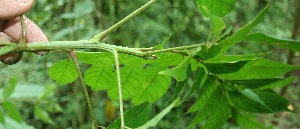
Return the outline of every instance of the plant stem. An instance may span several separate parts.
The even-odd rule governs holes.
[[[149,7],[155,2],[158,0],[150,0],[150,1],[130,14],[112,26],[104,31],[94,36],[91,40],[91,41],[96,42],[100,41],[109,34],[119,27],[123,24],[125,23],[140,13],[145,10]]]
[[[90,49],[90,48],[108,51],[110,51],[114,49],[119,53],[123,53],[141,57],[142,58],[152,59],[150,58],[154,56],[151,54],[166,52],[172,52],[175,50],[181,50],[194,49],[200,46],[206,44],[196,44],[187,46],[183,46],[171,48],[156,50],[153,48],[131,48],[103,43],[96,43],[87,40],[83,40],[79,41],[63,41],[43,42],[38,42],[28,43],[24,46],[25,45],[7,43],[5,42],[0,42],[0,46],[5,44],[7,46],[5,47],[10,47],[14,46],[14,50],[6,50],[2,54],[0,50],[1,55],[14,51],[31,51],[52,50],[59,50],[63,51],[63,50],[84,49]]]
[[[114,49],[109,52],[112,52],[115,60],[116,69],[117,77],[118,85],[119,95],[120,111],[121,125],[121,129],[124,129],[125,125],[124,118],[123,103],[122,91],[121,78],[120,69],[119,65],[118,52],[115,50],[117,49]]]
[[[76,56],[76,52],[75,54],[74,50],[71,50],[69,53],[69,54],[73,60],[76,68],[78,72],[79,77],[83,90],[87,103],[90,113],[93,123],[93,124],[95,128],[96,129],[98,128],[97,122],[95,117],[91,102],[91,100],[89,96],[88,91],[84,82],[83,76],[79,65],[78,60]]]
[[[20,38],[19,44],[25,45],[26,44],[27,36],[26,32],[26,28],[24,20],[25,20],[23,15],[21,15],[20,18],[22,32],[21,39]]]

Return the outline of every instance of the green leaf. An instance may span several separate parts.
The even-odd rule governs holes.
[[[119,60],[120,64],[128,66],[135,66],[142,65],[140,66],[151,65],[149,64],[154,65],[161,67],[164,66],[174,66],[180,64],[183,60],[183,56],[179,54],[170,53],[166,53],[156,54],[157,58],[156,60],[145,60],[141,58],[134,56],[126,54],[119,53]],[[90,64],[97,66],[114,66],[114,59],[113,55],[109,52],[76,52],[77,57],[80,61],[85,63]]]
[[[232,80],[228,81],[228,82],[241,88],[246,88],[258,90],[262,90],[269,89],[277,87],[282,87],[287,85],[291,83],[295,78],[296,77],[291,77],[284,79],[276,78],[260,79],[241,80]]]
[[[215,102],[215,108],[212,109],[215,109],[210,112],[212,112],[211,115],[209,115],[207,120],[206,121],[205,126],[204,124],[203,129],[217,129],[222,127],[227,121],[230,117],[231,113],[231,110],[224,96],[217,104]],[[205,108],[209,108],[211,107],[207,107]]]
[[[240,114],[242,113],[237,113],[236,116],[236,118],[235,118],[238,125],[246,129],[269,129],[265,127],[260,123],[258,122],[256,116],[253,114],[248,113]]]
[[[12,117],[5,116],[5,121],[2,125],[2,123],[0,123],[0,128],[3,129],[34,129],[36,128],[30,125],[28,125],[24,122],[18,122],[11,118]]]
[[[138,94],[139,90],[140,92],[142,88],[141,88],[145,80],[144,73],[143,75],[144,69],[140,66],[125,66],[121,68],[121,80],[123,95],[123,99],[125,100],[130,98]],[[109,96],[113,98],[114,100],[118,98],[118,91],[116,83],[114,86],[109,88],[108,91]],[[116,76],[115,74],[114,72],[114,76]]]
[[[223,64],[215,65],[216,67],[208,66],[208,69],[212,70],[213,73],[215,73],[219,74],[222,79],[231,80],[238,80],[257,79],[272,78],[277,77],[284,74],[290,71],[295,70],[300,68],[300,66],[293,66],[285,64],[278,62],[272,61],[265,59],[259,59],[257,60],[249,61],[245,63],[245,62],[240,63],[221,65]]]
[[[143,83],[138,90],[134,92],[137,92],[135,96],[132,97],[132,101],[136,104],[147,102],[147,101],[151,103],[155,101],[161,97],[167,90],[169,87],[171,82],[171,78],[167,76],[162,76],[157,73],[163,69],[167,69],[163,67],[161,68],[149,67],[146,69],[144,69],[144,77],[143,75],[144,81]]]
[[[76,55],[79,61],[80,60],[82,62],[89,64],[95,65],[98,66],[110,66],[114,65],[114,59],[113,55],[109,52],[76,52]],[[123,55],[119,54],[119,58],[121,58],[121,56]]]
[[[50,117],[48,113],[48,112],[43,109],[38,105],[35,105],[34,110],[34,114],[41,120],[46,123],[48,123],[52,125],[55,125],[55,123]]]
[[[209,47],[205,45],[206,46],[202,46],[202,50],[198,52],[198,54],[201,58],[201,60],[211,59],[212,58],[216,57],[221,50],[222,48],[223,47],[217,44],[213,44],[213,45]]]
[[[203,13],[207,15],[206,16],[210,18],[211,22],[211,30],[214,35],[215,40],[214,38],[214,40],[215,42],[220,35],[222,30],[226,27],[225,24],[221,18],[214,15],[213,15],[209,9],[197,1],[197,5],[200,11],[201,9]]]
[[[125,124],[128,127],[132,128],[136,128],[146,123],[150,118],[152,105],[148,103],[143,103],[143,104],[132,107],[132,108],[125,112],[124,116]],[[113,122],[113,123],[108,126],[108,129],[119,129],[120,127],[120,118],[119,118]]]
[[[221,55],[211,59],[206,60],[203,62],[210,63],[234,63],[238,62],[243,61],[255,60],[261,58],[265,56],[270,53],[257,53],[259,54],[255,54],[241,55]]]
[[[17,78],[11,78],[10,80],[9,78],[9,83],[10,85],[9,86],[5,86],[3,90],[3,93],[2,94],[4,99],[5,99],[9,98],[14,91],[17,84]]]
[[[249,61],[239,61],[241,62],[231,63],[210,63],[206,64],[206,66],[210,73],[221,74],[221,75],[224,74],[233,73],[237,72],[245,66],[248,62]]]
[[[197,5],[200,12],[202,12],[205,16],[209,16],[208,15],[203,9],[203,7],[208,8],[206,9],[210,11],[208,12],[210,12],[214,15],[220,17],[222,17],[226,15],[232,11],[234,7],[235,0],[212,0],[214,1],[210,0],[196,0]]]
[[[191,64],[190,64],[192,57],[193,57],[198,54],[198,53],[202,48],[201,46],[192,51],[189,56],[185,58],[183,62],[180,63],[180,64],[173,68],[172,69],[159,72],[159,74],[171,76],[175,78],[176,80],[180,82],[180,81],[184,81],[185,80],[189,77],[191,69]]]
[[[210,101],[210,99],[214,99],[212,98],[216,97],[217,92],[219,88],[218,87],[218,83],[216,79],[217,78],[215,78],[211,76],[209,76],[205,82],[205,83],[199,94],[199,98],[197,100],[194,105],[189,108],[188,113],[194,112],[202,109],[206,107],[204,106],[207,105]]]
[[[5,121],[5,115],[3,111],[4,110],[0,110],[0,125],[2,122],[2,125]]]
[[[270,112],[274,112],[271,108],[266,105],[263,100],[260,99],[260,98],[256,93],[249,89],[246,89],[239,91],[245,96],[251,100],[260,104],[270,111]]]
[[[144,129],[155,126],[158,124],[165,115],[171,111],[171,109],[179,105],[180,101],[180,97],[178,97],[178,99],[177,97],[175,101],[174,101],[167,107],[152,119],[145,124],[137,128],[138,129]]]
[[[118,86],[117,85],[116,79],[117,80],[115,69],[114,70],[113,66],[109,67],[103,66],[93,66],[86,70],[86,71],[84,75],[84,82],[94,90],[104,90],[110,88],[114,86]]]
[[[159,50],[163,49],[166,42],[170,39],[171,35],[171,34],[166,38],[165,38],[163,42],[153,47],[153,49],[158,50]]]
[[[71,60],[61,60],[53,65],[49,70],[49,76],[54,80],[57,82],[62,85],[69,83],[70,83],[76,80],[78,76],[78,73],[75,66],[74,62]]]
[[[57,87],[58,86],[51,84],[53,85],[48,85],[46,86],[44,91],[42,95],[38,98],[43,99],[44,99],[48,97],[49,97],[50,94],[54,92],[54,91]]]
[[[167,76],[159,75],[158,72],[164,70],[168,69],[169,66],[173,66],[177,65],[183,61],[182,56],[178,54],[166,53],[161,54],[157,54],[157,60],[145,60],[141,58],[130,55],[124,54],[119,54],[119,59],[121,66],[120,73],[121,71],[121,81],[123,89],[123,100],[131,99],[136,104],[140,104],[146,102],[153,102],[160,98],[167,90],[170,86],[171,78]],[[111,99],[116,100],[119,98],[116,78],[116,74],[114,68],[114,62],[113,57],[111,53],[107,53],[77,52],[77,56],[80,61],[94,65],[86,71],[84,75],[84,79],[86,84],[92,87],[93,90],[107,90],[108,94]]]
[[[246,36],[256,25],[262,21],[269,7],[269,3],[255,18],[254,20],[253,20],[249,23],[240,29],[235,33],[229,37],[224,40],[221,41],[219,45],[222,47],[221,52],[220,50],[219,54],[223,54],[224,53],[229,49],[235,44],[243,40]]]
[[[252,33],[248,35],[243,39],[248,40],[260,42],[267,43],[275,46],[278,47],[291,50],[300,52],[300,41],[298,40],[284,39],[280,39],[268,36],[262,33]]]
[[[175,98],[180,95],[183,91],[183,90],[186,85],[188,81],[188,79],[186,80],[181,82],[177,82],[176,85],[175,91],[173,95],[174,97]]]
[[[191,57],[190,56],[188,57],[181,63],[177,66],[171,69],[164,71],[160,71],[159,74],[164,75],[166,75],[174,77],[176,80],[180,82],[186,80],[188,77],[191,70],[190,71],[191,67],[190,62],[191,61]]]
[[[22,118],[20,113],[16,107],[15,104],[14,104],[11,102],[7,101],[2,103],[3,107],[7,113],[9,117],[10,117],[16,121],[20,123],[22,122]]]
[[[206,129],[210,129],[221,128],[222,125],[226,123],[227,119],[230,117],[231,113],[231,109],[225,96],[220,88],[219,88],[215,90],[214,96],[213,94],[202,108],[198,110],[198,112],[196,116],[190,124],[189,127],[193,127],[197,125],[199,123],[205,120],[205,123],[203,127],[202,128]]]
[[[203,86],[205,82],[208,77],[208,71],[204,65],[202,67],[198,67],[196,71],[193,85],[189,94],[191,94],[197,91],[197,89],[202,87]]]
[[[263,105],[260,103],[253,100],[255,99],[251,99],[240,93],[236,92],[230,92],[229,97],[232,103],[236,109],[240,110],[244,110],[248,112],[263,113],[271,113],[283,111],[288,111],[288,108],[287,108],[289,104],[288,100],[280,96],[276,93],[272,91],[253,91],[254,94],[257,95],[260,100],[261,101],[262,101],[264,105]]]
[[[214,42],[217,42],[218,39],[221,34],[222,30],[225,29],[226,26],[223,20],[220,18],[213,16],[210,17],[211,21],[211,28],[213,29],[211,29],[214,35]]]

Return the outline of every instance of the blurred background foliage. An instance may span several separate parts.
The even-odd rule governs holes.
[[[79,85],[79,82],[75,82],[66,86],[59,86],[49,79],[47,72],[50,66],[54,63],[62,59],[69,58],[67,54],[62,52],[52,52],[47,55],[40,57],[34,54],[26,54],[20,63],[10,66],[0,64],[1,71],[0,86],[0,94],[11,91],[7,87],[16,86],[9,97],[1,97],[0,101],[2,105],[0,108],[0,122],[5,120],[5,124],[0,124],[0,127],[23,128],[66,128],[70,129],[77,128],[90,128],[90,120],[86,103],[82,95],[82,90]],[[197,9],[195,1],[191,0],[161,0],[150,8],[118,29],[102,41],[106,43],[132,47],[149,47],[154,46],[160,43],[171,34],[171,38],[166,45],[166,47],[180,46],[206,42],[210,27],[208,19],[202,16]],[[31,11],[25,15],[31,19],[39,25],[46,34],[50,41],[61,40],[76,40],[87,39],[109,27],[148,1],[149,0],[87,0],[83,1],[67,0],[37,0]],[[290,38],[295,14],[295,4],[297,0],[277,0],[272,2],[269,10],[264,20],[255,30],[275,37],[286,38]],[[237,0],[235,6],[235,10],[223,18],[228,26],[233,26],[233,32],[254,18],[257,13],[268,3],[264,0]],[[110,101],[105,92],[94,92],[90,91],[97,119],[99,124],[106,126],[114,120],[118,115],[118,103]],[[228,53],[233,54],[240,54],[264,52],[272,52],[267,57],[275,61],[287,62],[288,58],[288,51],[276,48],[263,43],[247,42],[242,42],[231,49]],[[276,128],[300,128],[299,121],[300,117],[299,113],[283,113],[272,115],[259,115],[258,117],[261,122],[268,125],[272,125]],[[159,128],[185,128],[193,117],[189,115],[183,115],[186,111],[188,105],[181,105],[166,116],[159,124]],[[294,106],[295,110],[299,112],[300,102],[300,87],[296,80],[294,85],[289,87],[286,96]],[[170,88],[168,93],[154,104],[153,114],[156,114],[164,108],[174,89]],[[223,128],[237,128],[234,123],[229,123]],[[296,53],[295,63],[300,65],[299,53]],[[125,106],[126,109],[133,105],[128,101]]]

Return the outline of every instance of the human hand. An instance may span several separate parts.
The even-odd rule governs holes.
[[[34,0],[0,0],[0,41],[7,42],[17,42],[21,39],[22,35],[22,29],[19,16],[25,13],[30,10],[34,3]],[[23,18],[25,18],[24,22],[26,27],[26,42],[30,43],[31,42],[47,42],[48,40],[46,36],[42,31],[36,24],[26,17]],[[0,61],[6,64],[14,64],[20,61],[20,60],[22,56],[22,52],[20,53],[13,53],[0,56]],[[49,52],[36,52],[36,54],[41,55],[48,53]]]

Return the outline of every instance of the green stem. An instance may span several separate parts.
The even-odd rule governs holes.
[[[119,64],[118,53],[114,48],[113,50],[109,51],[113,53],[115,61],[116,69],[117,77],[118,85],[119,95],[120,111],[121,125],[121,129],[124,129],[125,125],[124,118],[123,103],[122,91],[121,78],[120,69]]]
[[[26,32],[26,28],[24,20],[24,16],[22,15],[21,14],[20,18],[22,33],[21,38],[19,42],[20,44],[25,45],[26,44],[27,36]]]
[[[100,41],[109,34],[119,27],[123,24],[125,23],[140,13],[145,10],[149,7],[155,2],[158,0],[150,0],[150,1],[138,9],[133,12],[129,15],[124,18],[109,28],[102,32],[94,36],[91,40],[91,41],[96,42]]]
[[[88,91],[86,87],[86,84],[84,82],[83,75],[80,68],[77,57],[76,58],[76,54],[72,49],[69,53],[74,62],[75,65],[78,72],[79,77],[81,84],[87,103],[90,113],[93,123],[93,124],[95,128],[96,129],[98,128],[97,122],[95,117],[91,102],[91,100],[89,96]]]
[[[164,49],[156,50],[153,48],[131,48],[103,43],[96,43],[86,40],[83,40],[79,41],[63,41],[43,42],[38,42],[28,43],[24,46],[25,45],[6,43],[8,42],[0,42],[0,46],[6,45],[6,47],[8,47],[15,46],[13,50],[12,49],[4,51],[2,54],[0,50],[1,55],[6,54],[13,51],[31,51],[52,50],[62,50],[83,49],[90,49],[90,48],[108,51],[114,49],[120,53],[123,53],[141,57],[142,58],[148,58],[150,59],[154,56],[151,54],[166,52],[172,52],[175,50],[179,50],[194,49],[200,46],[206,44],[197,44],[186,46],[177,47]]]

